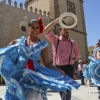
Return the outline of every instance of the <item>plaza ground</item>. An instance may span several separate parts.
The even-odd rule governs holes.
[[[85,87],[84,85],[80,85],[82,86],[77,90],[72,90],[72,99],[70,100],[100,100],[98,98],[98,94],[93,94],[95,93],[91,94],[90,91],[95,92],[93,91],[97,91],[97,90],[96,86],[90,87],[89,84]],[[58,92],[53,92],[55,91],[48,90],[47,96],[48,98],[48,100],[61,100],[60,96]],[[0,85],[0,98],[3,98],[2,97],[2,96],[5,90],[6,86],[4,85]],[[80,80],[76,80],[79,82],[80,84]],[[0,99],[0,100],[1,100],[2,99]]]

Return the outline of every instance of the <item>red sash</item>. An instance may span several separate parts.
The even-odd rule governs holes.
[[[26,68],[28,68],[32,70],[34,70],[34,65],[33,61],[29,59],[26,64]]]

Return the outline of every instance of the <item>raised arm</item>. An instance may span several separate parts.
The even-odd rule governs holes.
[[[43,32],[45,33],[43,34],[47,34],[50,30],[51,31],[52,28],[59,22],[59,18],[56,19],[50,23],[45,27]]]

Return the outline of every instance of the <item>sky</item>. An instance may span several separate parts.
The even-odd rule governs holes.
[[[84,0],[83,6],[84,8],[85,21],[86,27],[87,38],[88,46],[95,46],[98,41],[100,38],[100,0]]]
[[[84,10],[85,22],[86,28],[87,38],[88,46],[95,46],[98,41],[100,38],[100,0],[82,0],[84,1],[83,6]],[[24,5],[25,1],[26,0],[16,0],[18,4],[19,6],[19,3],[23,3]],[[13,3],[15,0],[11,0]]]

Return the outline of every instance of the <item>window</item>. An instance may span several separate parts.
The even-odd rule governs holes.
[[[34,8],[30,7],[30,11],[33,11],[33,9]]]
[[[70,12],[74,13],[75,15],[75,4],[69,1],[67,3],[67,11]]]

